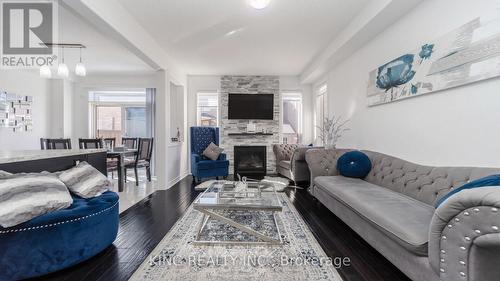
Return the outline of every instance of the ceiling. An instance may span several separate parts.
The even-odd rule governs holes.
[[[246,0],[170,0],[166,1],[156,0],[118,0],[157,41],[167,54],[181,63],[188,74],[203,74],[207,75],[228,74],[299,75],[310,61],[327,46],[362,8],[367,4],[370,0],[272,0],[269,6],[261,11],[251,7]]]
[[[58,42],[65,43],[80,43],[88,47],[82,51],[83,61],[86,67],[88,75],[107,72],[118,73],[138,73],[151,72],[154,70],[132,53],[128,49],[109,37],[102,34],[95,28],[82,19],[59,4],[59,35]],[[79,59],[79,53],[78,49],[65,49],[65,61],[71,73]]]

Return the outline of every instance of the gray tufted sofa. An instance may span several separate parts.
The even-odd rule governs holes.
[[[296,144],[274,144],[273,149],[276,159],[277,173],[286,177],[295,182],[309,181],[310,177],[309,170],[307,164],[305,160],[305,152],[312,147],[306,147],[300,146]]]
[[[340,176],[336,168],[336,160],[349,149],[332,150],[318,149],[307,150],[306,158],[311,174],[311,194],[347,224],[377,250],[409,277],[413,280],[424,281],[479,281],[500,280],[500,187],[488,187],[462,191],[448,199],[436,209],[433,207],[436,201],[452,189],[460,186],[469,181],[493,174],[500,174],[500,169],[463,167],[433,167],[417,165],[394,157],[371,151],[363,151],[372,161],[372,169],[365,179],[354,179]]]

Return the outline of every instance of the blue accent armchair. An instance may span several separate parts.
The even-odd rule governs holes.
[[[229,169],[229,162],[226,158],[226,154],[221,153],[218,159],[214,161],[203,156],[203,152],[208,146],[212,142],[217,145],[219,145],[219,128],[215,127],[190,127],[191,139],[191,172],[195,181],[196,182],[204,178],[217,177],[227,177]]]

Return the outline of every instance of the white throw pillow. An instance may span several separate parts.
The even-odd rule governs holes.
[[[16,174],[0,178],[0,225],[5,228],[14,226],[23,223],[41,215],[54,211],[67,208],[74,202],[64,183],[59,180],[57,176],[44,172],[45,173],[21,174]]]
[[[84,161],[74,167],[63,172],[59,175],[59,179],[65,184],[71,192],[83,198],[90,198],[94,197],[99,196],[103,193],[108,190],[112,183],[100,172],[88,163]]]

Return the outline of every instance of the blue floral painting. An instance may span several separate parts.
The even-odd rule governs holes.
[[[495,19],[486,19],[477,18],[438,39],[425,42],[416,46],[414,52],[405,52],[402,56],[384,63],[369,73],[369,81],[367,89],[367,102],[368,106],[383,104],[468,84],[491,78],[500,76],[500,16]],[[488,30],[488,32],[478,32],[478,30]]]
[[[414,55],[408,54],[400,57],[380,67],[379,66],[376,84],[378,88],[385,90],[386,92],[396,87],[406,84],[412,80],[416,73],[412,68],[412,66],[414,59]]]

